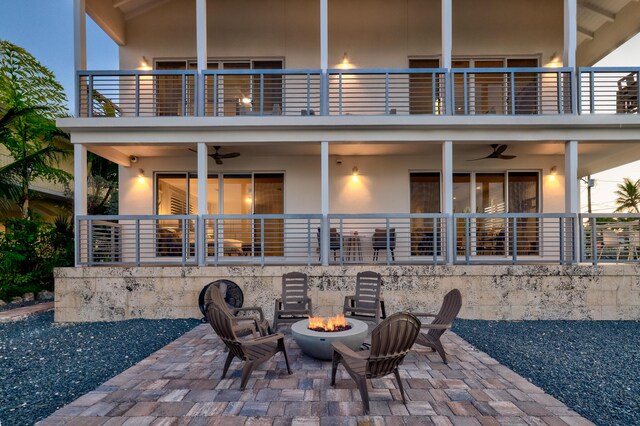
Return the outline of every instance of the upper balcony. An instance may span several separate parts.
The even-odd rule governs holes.
[[[299,70],[288,69],[250,70],[169,71],[78,71],[77,82],[77,117],[182,117],[367,116],[400,116],[415,115],[438,116],[557,116],[571,114],[638,114],[639,68],[561,68],[477,68],[331,69],[324,73],[317,69]]]

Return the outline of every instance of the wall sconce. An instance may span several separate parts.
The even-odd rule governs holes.
[[[140,183],[144,183],[145,179],[144,171],[141,167],[138,172],[138,182]]]
[[[562,65],[560,56],[557,52],[557,51],[553,53],[550,58],[550,62],[545,66],[553,68],[558,67],[560,67]]]
[[[357,166],[354,166],[352,170],[352,179],[351,177],[352,182],[358,182],[358,177],[359,171]]]
[[[552,166],[550,170],[550,179],[551,181],[555,181],[556,180],[557,172],[557,168],[556,166]]]

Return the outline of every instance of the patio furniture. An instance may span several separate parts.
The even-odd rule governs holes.
[[[337,232],[337,228],[330,228],[329,244],[330,250],[334,252],[334,260],[338,259],[337,258],[337,251],[340,250],[340,245],[341,237],[339,233]],[[321,247],[322,238],[321,233],[321,229],[319,226],[317,229],[318,246],[321,257],[322,250]]]
[[[633,113],[638,111],[638,82],[636,79],[636,73],[632,72],[621,78],[617,82],[618,90],[616,93],[616,113]]]
[[[446,330],[451,328],[453,320],[457,317],[462,305],[462,297],[459,289],[453,289],[446,294],[438,314],[420,313],[414,313],[418,318],[423,317],[434,317],[432,323],[422,323],[421,328],[429,330],[425,333],[420,333],[416,340],[416,344],[429,347],[438,352],[445,364],[447,364],[446,354],[442,345],[440,339]]]
[[[374,251],[373,259],[374,261],[378,260],[380,250],[384,250],[386,254],[388,248],[390,252],[392,261],[395,261],[395,256],[394,252],[396,245],[396,233],[395,228],[389,228],[387,233],[387,228],[376,228],[373,235],[372,239],[372,243]]]
[[[231,307],[226,303],[223,290],[227,290],[222,288],[224,280],[219,280],[210,285],[205,294],[205,311],[208,311],[210,305],[214,304],[220,307],[223,311],[229,315],[232,320],[234,330],[238,336],[245,336],[259,332],[260,335],[265,336],[270,334],[270,327],[269,323],[265,318],[261,307]],[[246,315],[252,313],[254,315]]]
[[[312,315],[312,301],[308,294],[308,278],[306,274],[296,272],[293,272],[282,275],[282,297],[275,300],[273,328],[276,332],[280,323],[295,323]]]
[[[336,372],[338,365],[342,364],[358,386],[361,395],[365,413],[369,414],[369,399],[366,379],[383,377],[393,373],[396,379],[404,403],[406,404],[405,396],[398,368],[411,348],[420,332],[420,322],[417,317],[410,313],[403,312],[392,315],[376,326],[371,335],[371,349],[360,351],[354,351],[339,341],[332,343],[333,353],[331,385],[335,385]]]
[[[344,234],[344,243],[345,261],[363,261],[361,238],[357,230]]]
[[[208,306],[207,313],[207,318],[216,333],[224,343],[229,351],[223,370],[221,378],[224,379],[234,357],[244,361],[240,389],[244,390],[248,380],[255,368],[263,363],[279,352],[283,353],[287,368],[288,373],[291,374],[290,366],[284,342],[284,335],[280,333],[264,336],[249,338],[241,340],[238,337],[235,330],[234,318],[230,315],[216,303],[213,303]]]
[[[200,292],[198,299],[198,306],[203,316],[202,321],[206,323],[206,302],[205,300],[206,294],[210,287],[214,285],[219,288],[224,300],[229,308],[241,308],[244,302],[244,296],[240,287],[233,281],[224,279],[220,280],[217,280],[204,286]]]
[[[370,271],[365,271],[357,274],[356,281],[356,294],[352,296],[345,296],[343,310],[345,317],[355,318],[366,321],[372,321],[378,324],[380,320],[386,318],[386,313],[384,304],[384,300],[380,297],[381,283],[381,274]]]
[[[605,253],[606,252],[616,252],[616,261],[618,261],[621,253],[623,249],[623,246],[617,233],[613,230],[608,230],[606,229],[602,231],[602,243],[598,257],[598,262]]]

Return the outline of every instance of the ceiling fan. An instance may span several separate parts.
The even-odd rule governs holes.
[[[509,160],[517,157],[514,155],[504,155],[503,153],[509,146],[505,144],[501,145],[497,144],[492,144],[490,145],[494,151],[487,156],[466,161],[476,161],[486,159],[498,159]]]
[[[235,152],[224,154],[219,153],[219,148],[220,150],[221,146],[214,146],[215,152],[212,154],[208,154],[209,156],[215,160],[216,164],[221,165],[223,164],[222,158],[223,159],[235,158],[241,155],[239,154],[241,153]],[[198,152],[196,150],[189,148],[189,149],[194,152]]]

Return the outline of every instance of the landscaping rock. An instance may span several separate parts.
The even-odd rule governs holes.
[[[23,301],[27,302],[34,301],[35,299],[34,293],[30,292],[23,294],[23,298],[22,296]]]
[[[22,297],[18,296],[16,296],[11,299],[11,303],[21,303],[23,301]]]
[[[6,303],[4,300],[0,299],[0,307],[1,307],[7,304]]]
[[[43,290],[39,292],[36,297],[37,300],[50,300],[54,299],[54,293],[50,291],[46,290]]]

